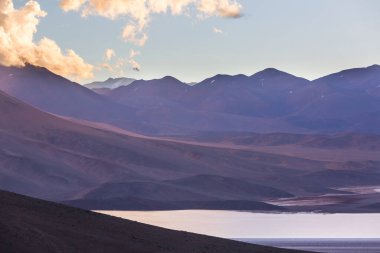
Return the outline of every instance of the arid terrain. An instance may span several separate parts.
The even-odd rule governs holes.
[[[296,211],[301,210],[338,212],[377,212],[378,193],[351,193],[340,188],[361,187],[377,187],[380,181],[378,136],[374,134],[286,134],[222,133],[207,134],[203,133],[182,136],[146,136],[103,123],[56,115],[42,111],[1,92],[0,97],[1,165],[0,178],[2,189],[89,209],[151,210],[205,209],[228,210],[274,211]],[[317,200],[319,204],[305,205],[305,199]]]

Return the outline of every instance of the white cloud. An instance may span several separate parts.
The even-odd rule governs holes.
[[[123,39],[128,42],[132,42],[134,44],[140,46],[144,46],[148,38],[147,34],[139,27],[137,25],[131,24],[127,24],[124,28],[122,34]]]
[[[106,61],[110,61],[112,58],[116,56],[115,51],[112,49],[106,49],[104,57],[105,57]]]
[[[136,56],[140,55],[140,52],[138,51],[136,51],[132,49],[130,51],[129,57],[132,58],[136,57]]]
[[[100,69],[97,70],[104,69],[112,73],[113,71],[114,73],[114,70],[112,66],[108,63],[104,63],[100,64]]]
[[[85,1],[86,0],[62,0],[60,4],[61,8],[65,10],[65,11],[72,10],[78,10]]]
[[[223,30],[219,29],[221,28],[213,27],[213,32],[217,34],[223,34],[224,33]]]
[[[60,4],[62,9],[66,11],[81,11],[82,16],[97,15],[111,19],[115,19],[124,16],[130,17],[133,20],[125,26],[122,33],[122,37],[128,42],[134,43],[135,45],[142,46],[146,43],[148,36],[145,31],[151,19],[152,14],[165,13],[170,13],[176,15],[188,14],[191,6],[201,15],[206,17],[211,16],[216,16],[228,18],[236,18],[241,16],[241,10],[242,6],[235,0],[61,0]]]
[[[41,19],[48,14],[42,10],[37,2],[33,0],[28,1],[22,8],[15,9],[12,0],[0,0],[0,64],[6,66],[15,66],[22,67],[28,64],[44,67],[57,74],[67,77],[77,79],[93,78],[93,66],[87,63],[71,49],[63,53],[61,49],[56,42],[48,38],[44,38],[37,42],[34,41],[34,36],[37,31],[37,27]]]

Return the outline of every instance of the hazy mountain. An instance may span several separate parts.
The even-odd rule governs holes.
[[[115,89],[121,86],[126,86],[130,84],[135,81],[135,79],[122,77],[120,78],[108,78],[107,80],[103,81],[97,81],[87,84],[83,85],[86,87],[90,89],[96,89],[94,90],[101,89],[111,89],[109,90]]]
[[[218,75],[207,79],[193,86],[186,85],[175,79],[167,77],[157,80],[136,82],[129,86],[120,88],[105,95],[110,99],[135,108],[140,116],[147,124],[156,126],[156,133],[166,134],[171,131],[175,133],[189,133],[198,131],[219,131],[280,132],[301,133],[363,132],[380,133],[374,126],[379,120],[378,115],[380,111],[380,66],[375,65],[366,68],[350,69],[312,81],[307,80],[272,68],[266,69],[251,76],[239,75],[234,76]]]
[[[0,68],[0,88],[10,94],[43,110],[65,116],[111,124],[129,130],[151,135],[188,135],[205,132],[246,132],[269,133],[279,132],[292,133],[327,133],[350,132],[380,133],[376,125],[380,120],[380,106],[379,85],[380,67],[376,65],[366,68],[346,70],[314,81],[309,81],[275,69],[266,69],[251,76],[239,75],[234,76],[218,75],[192,86],[187,85],[172,77],[146,81],[142,80],[108,91],[102,91],[103,97],[85,88],[53,74],[44,69],[29,66],[23,69],[11,68]]]
[[[165,229],[91,212],[22,196],[0,190],[0,232],[0,252],[18,253],[25,252],[32,253],[49,252],[53,253],[64,252],[111,252],[116,253],[121,252],[140,253],[157,252],[168,253],[179,252],[188,253],[201,251],[207,253],[247,252],[266,253],[296,253],[301,251],[272,248],[212,237]],[[40,238],[49,238],[43,240]]]

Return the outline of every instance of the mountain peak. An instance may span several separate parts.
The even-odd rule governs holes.
[[[181,84],[181,81],[176,78],[172,76],[167,75],[169,76],[165,76],[160,80],[168,82],[180,82]]]
[[[376,64],[369,66],[366,68],[369,69],[380,70],[380,65]]]
[[[292,76],[291,74],[281,71],[275,68],[267,68],[254,74],[250,77],[257,77],[264,78],[278,76],[283,75]]]

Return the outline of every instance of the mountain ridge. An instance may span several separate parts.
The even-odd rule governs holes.
[[[32,74],[33,67],[28,67],[25,71],[17,69],[21,79],[17,82],[17,75],[12,77],[12,68],[0,68],[0,89],[43,110],[60,115],[110,124],[128,130],[144,134],[160,136],[172,133],[181,135],[214,131],[221,132],[246,132],[269,133],[281,132],[288,133],[304,133],[323,134],[345,132],[380,133],[378,129],[371,126],[380,120],[377,112],[380,112],[380,66],[374,65],[369,67],[351,69],[341,72],[311,81],[287,73],[273,68],[266,69],[250,76],[240,75],[217,75],[192,86],[186,84],[171,76],[152,80],[137,80],[128,85],[111,90],[101,91],[102,96],[59,77],[59,83],[49,85],[50,75],[46,70],[41,74]],[[37,81],[33,82],[33,76],[38,76]],[[357,122],[368,122],[362,124]]]

